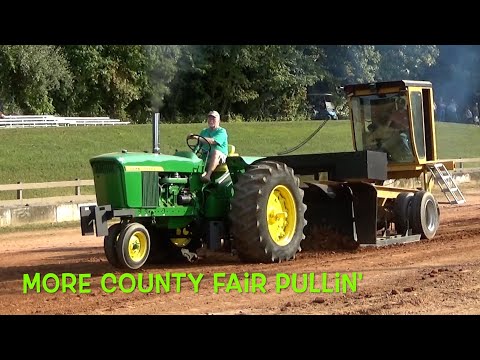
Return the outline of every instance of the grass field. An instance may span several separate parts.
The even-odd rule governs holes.
[[[93,178],[89,162],[90,158],[96,155],[124,150],[131,151],[153,151],[152,125],[142,125],[81,127],[0,129],[0,184],[59,181]],[[229,142],[234,145],[239,154],[260,156],[273,155],[296,146],[316,130],[322,122],[316,121],[298,121],[294,122],[222,123],[229,133]],[[437,123],[437,149],[440,158],[469,158],[480,157],[480,127],[465,124]],[[350,125],[349,121],[330,121],[305,145],[292,154],[336,152],[353,150]],[[176,149],[188,150],[185,138],[188,133],[199,133],[204,124],[161,124],[159,133],[160,151],[165,154],[173,154]],[[52,189],[24,191],[24,197],[51,196],[73,194],[73,189]],[[14,199],[16,194],[12,192],[0,192],[0,199]],[[93,187],[86,187],[81,190],[86,194],[93,194]]]

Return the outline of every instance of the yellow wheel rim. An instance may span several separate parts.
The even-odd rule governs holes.
[[[281,246],[285,246],[292,240],[296,227],[297,218],[296,217],[296,207],[293,195],[289,189],[282,185],[277,185],[272,191],[269,196],[267,204],[267,214],[266,212],[269,235],[275,243]]]
[[[192,238],[188,237],[190,235],[190,231],[186,228],[177,228],[176,231],[176,237],[170,239],[172,243],[176,246],[181,248],[186,246],[190,243],[191,239]],[[184,237],[181,236],[183,235]]]
[[[189,238],[170,238],[171,242],[176,246],[180,248],[182,248],[186,246],[190,243],[191,239]]]
[[[129,256],[133,261],[138,262],[144,259],[146,255],[147,251],[147,238],[145,234],[141,231],[137,231],[132,234],[129,240],[128,245],[128,252]]]

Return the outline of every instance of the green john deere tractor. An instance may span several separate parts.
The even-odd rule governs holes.
[[[300,249],[300,243],[304,238],[303,229],[305,224],[304,215],[303,192],[300,188],[298,179],[286,165],[270,161],[263,161],[257,157],[242,157],[235,153],[235,147],[230,144],[226,163],[217,167],[209,184],[201,183],[201,175],[205,169],[206,163],[200,154],[198,140],[187,140],[189,150],[178,151],[173,155],[160,154],[155,140],[158,135],[158,119],[154,120],[154,151],[150,153],[131,153],[125,151],[97,156],[91,159],[97,202],[97,206],[81,206],[80,211],[82,235],[93,235],[95,229],[97,236],[104,236],[104,249],[106,257],[113,266],[121,268],[139,269],[147,262],[160,263],[179,258],[193,261],[198,258],[196,251],[202,246],[212,250],[235,251],[243,261],[262,262],[281,261],[293,258]],[[115,218],[120,221],[108,222]]]
[[[196,251],[202,247],[212,250],[234,251],[244,262],[276,262],[293,259],[302,248],[316,249],[331,245],[338,247],[379,246],[434,238],[439,225],[439,204],[430,191],[436,181],[452,204],[460,204],[466,201],[448,172],[456,167],[453,161],[437,159],[432,83],[423,81],[399,81],[346,85],[344,89],[350,109],[350,117],[354,152],[283,155],[264,157],[239,156],[232,145],[225,164],[217,168],[210,183],[204,185],[200,180],[206,164],[198,152],[199,144],[186,142],[189,148],[171,155],[161,154],[158,147],[158,113],[153,122],[153,153],[130,153],[125,151],[97,156],[91,159],[97,201],[97,205],[80,207],[82,235],[104,236],[104,254],[112,265],[120,268],[139,269],[147,262],[167,262],[174,259],[193,261],[198,258]],[[406,100],[405,129],[388,129],[386,120],[396,108],[399,98]],[[422,180],[421,185],[409,188],[391,186],[395,181],[406,178]]]

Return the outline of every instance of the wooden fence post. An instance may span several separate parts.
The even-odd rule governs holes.
[[[79,196],[81,194],[80,190],[80,186],[79,184],[75,186],[75,195]],[[78,178],[74,179],[79,182],[81,180]]]
[[[17,192],[17,199],[22,200],[23,198],[23,191],[22,189],[18,189]],[[22,184],[22,182],[17,182],[17,184]]]

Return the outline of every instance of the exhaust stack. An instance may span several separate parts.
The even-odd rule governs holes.
[[[157,154],[160,152],[159,145],[159,124],[160,114],[155,112],[153,122],[152,128],[153,126],[153,153]]]

